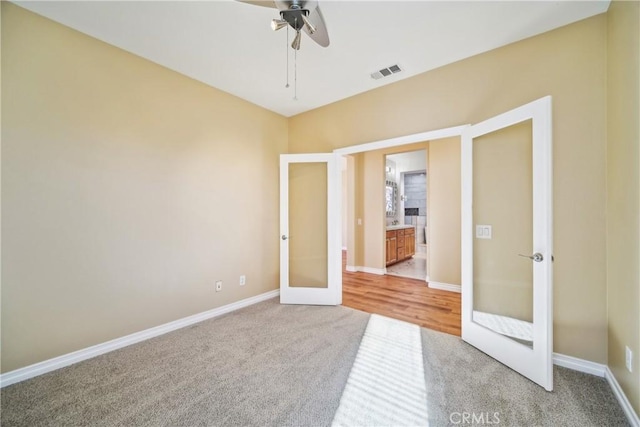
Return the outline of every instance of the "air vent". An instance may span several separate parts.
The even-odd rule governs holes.
[[[377,80],[381,78],[390,76],[390,75],[398,73],[402,71],[402,69],[396,64],[383,69],[377,71],[371,74],[371,78]]]

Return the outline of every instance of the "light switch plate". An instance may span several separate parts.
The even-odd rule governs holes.
[[[490,225],[476,225],[476,238],[481,239],[491,239],[492,237],[492,226]]]

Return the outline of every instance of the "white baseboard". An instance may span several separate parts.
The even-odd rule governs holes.
[[[559,366],[597,376],[605,378],[628,419],[629,423],[634,427],[640,427],[640,420],[629,401],[609,367],[606,365],[585,360],[557,353],[553,353],[553,363]]]
[[[604,376],[611,388],[614,394],[626,415],[629,422],[633,427],[640,427],[640,419],[626,396],[612,372],[608,366],[606,366],[605,374]]]
[[[344,268],[349,272],[362,272],[379,275],[383,275],[386,274],[386,269],[381,269],[368,267],[360,266],[352,266],[348,265]]]
[[[386,273],[386,269],[384,268],[380,269],[378,268],[364,267],[360,267],[362,272],[379,275],[385,275]]]
[[[267,300],[278,296],[280,292],[278,289],[245,299],[220,307],[180,319],[122,337],[34,364],[5,373],[0,375],[0,388],[44,374],[66,366],[98,356],[169,332],[209,319]]]
[[[427,277],[426,281],[428,282],[428,286],[429,288],[461,293],[461,286],[459,285],[445,283],[429,281]]]
[[[601,377],[605,377],[606,365],[577,358],[557,353],[553,353],[553,362],[555,365]]]

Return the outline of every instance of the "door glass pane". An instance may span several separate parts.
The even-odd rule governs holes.
[[[328,251],[327,244],[328,240],[327,223],[327,163],[289,163],[289,287],[305,287],[328,288],[328,262],[327,257]]]
[[[532,255],[533,239],[532,144],[532,124],[530,120],[473,139],[473,219],[474,225],[473,256],[473,321],[513,339],[525,345],[532,346],[533,298],[533,261],[518,254]]]

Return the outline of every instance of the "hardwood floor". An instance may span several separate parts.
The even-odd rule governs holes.
[[[378,314],[416,324],[424,327],[459,336],[461,332],[461,302],[459,293],[438,290],[429,288],[424,281],[413,279],[383,275],[384,276],[360,272],[347,272],[345,268],[346,256],[343,251],[343,301],[342,305],[370,313]]]

